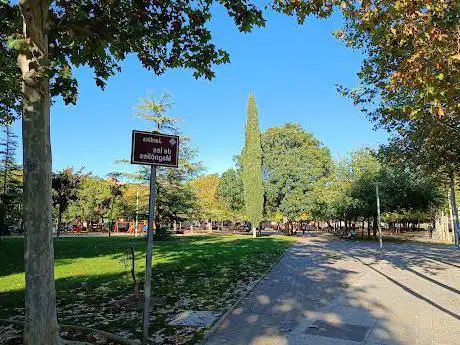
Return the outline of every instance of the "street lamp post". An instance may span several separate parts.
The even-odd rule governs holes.
[[[377,211],[377,225],[379,233],[379,240],[380,250],[382,253],[383,249],[382,234],[381,228],[380,209],[380,203],[379,192],[378,183],[376,183],[376,193]]]

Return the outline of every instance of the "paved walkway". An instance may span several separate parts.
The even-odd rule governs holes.
[[[375,345],[394,345],[398,344],[417,345],[460,345],[460,251],[446,246],[411,244],[384,244],[384,259],[380,259],[376,243],[339,241],[325,234],[300,239],[283,258],[279,265],[239,304],[208,340],[207,345],[356,345],[360,344]]]

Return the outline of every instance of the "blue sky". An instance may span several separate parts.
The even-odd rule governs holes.
[[[65,106],[58,102],[52,107],[51,134],[53,153],[53,169],[58,170],[70,166],[77,168],[84,166],[86,170],[102,176],[112,171],[120,170],[120,166],[113,162],[118,159],[129,159],[131,134],[131,129],[148,129],[148,124],[134,117],[134,108],[140,98],[151,92],[160,95],[163,91],[172,94],[175,104],[170,116],[182,118],[181,131],[192,138],[192,143],[199,148],[199,158],[208,168],[207,173],[221,173],[233,165],[232,157],[241,150],[244,142],[244,127],[247,97],[251,93],[255,94],[258,105],[261,129],[278,126],[288,122],[298,123],[329,147],[334,158],[346,155],[350,151],[367,146],[374,147],[386,141],[386,134],[382,131],[373,131],[373,126],[348,99],[342,98],[337,92],[334,85],[338,83],[349,86],[357,85],[356,73],[359,69],[361,58],[359,54],[346,48],[332,36],[332,32],[340,28],[341,22],[339,18],[324,20],[309,19],[303,26],[299,26],[294,19],[273,13],[267,13],[267,26],[247,34],[241,34],[221,10],[217,10],[216,15],[211,25],[216,45],[227,50],[231,57],[231,64],[216,67],[216,78],[211,81],[194,79],[190,70],[171,70],[159,78],[151,72],[143,69],[134,57],[128,58],[123,65],[123,72],[109,80],[106,90],[102,91],[96,87],[90,69],[80,68],[77,74],[79,82],[79,100],[77,106]],[[20,133],[20,123],[16,122],[15,129]]]

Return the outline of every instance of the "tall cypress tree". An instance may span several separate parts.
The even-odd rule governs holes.
[[[242,161],[243,171],[242,176],[243,180],[246,215],[247,219],[251,224],[253,233],[253,237],[256,237],[256,230],[260,225],[263,215],[263,196],[262,173],[262,159],[261,138],[258,120],[258,114],[255,97],[250,94],[248,102],[247,119],[245,137],[245,146],[243,152],[243,157]]]

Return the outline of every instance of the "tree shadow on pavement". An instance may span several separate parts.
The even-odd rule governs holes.
[[[360,335],[346,330],[362,323],[364,329],[363,338],[368,336],[375,322],[375,316],[363,307],[379,311],[382,316],[388,309],[372,296],[363,300],[362,296],[366,293],[365,289],[354,283],[364,276],[359,264],[353,258],[343,255],[340,250],[328,247],[332,242],[311,241],[296,244],[283,259],[270,275],[260,282],[252,292],[238,304],[234,310],[228,315],[209,338],[207,345],[227,344],[236,345],[283,345],[312,344],[316,345],[327,344],[359,344],[364,338],[356,342],[350,342],[354,335],[356,341]],[[315,335],[315,323],[322,319],[332,328],[323,331],[323,326],[319,327],[320,336]],[[381,331],[385,333],[388,340],[396,341],[383,325]],[[331,305],[341,310],[351,311],[350,315],[335,312]],[[385,315],[380,319],[385,321]]]
[[[457,323],[460,318],[456,310],[445,304],[447,299],[435,299],[424,290],[419,291],[418,287],[430,284],[429,291],[436,289],[436,295],[453,294],[457,296],[460,292],[445,280],[460,266],[460,255],[455,249],[440,245],[421,245],[413,243],[399,243],[384,244],[384,257],[380,256],[378,243],[345,241],[322,235],[318,237],[305,239],[290,250],[278,267],[251,292],[223,321],[208,340],[207,345],[227,344],[238,345],[290,345],[305,344],[324,345],[381,344],[385,345],[404,344],[413,344],[419,336],[416,321],[424,315],[417,315],[418,310],[429,312],[431,307]],[[350,340],[360,332],[352,327],[358,325],[365,326],[365,339]],[[376,293],[383,287],[394,290],[394,302],[391,291],[383,298]],[[414,279],[421,279],[416,287],[406,283]],[[397,303],[412,298],[406,307]],[[324,320],[332,325],[330,329],[319,322]],[[410,315],[407,320],[399,320],[400,315]],[[419,308],[411,313],[411,304]],[[396,277],[391,276],[395,272],[403,272]],[[319,332],[312,330],[318,325]]]

